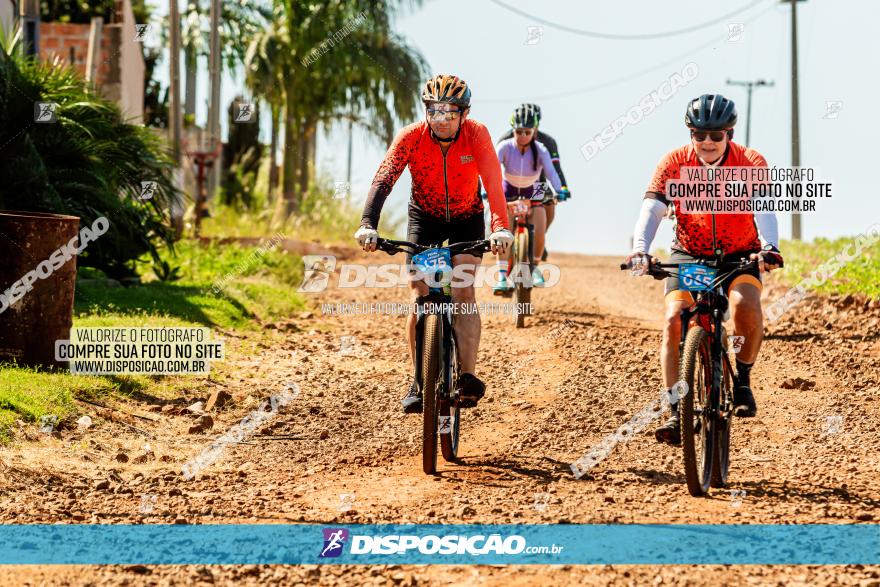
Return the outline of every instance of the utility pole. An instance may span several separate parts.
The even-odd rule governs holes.
[[[349,190],[352,188],[350,188],[352,173],[353,143],[353,121],[349,118],[348,133],[348,142],[347,165],[347,169],[346,180]]]
[[[178,0],[170,0],[169,16],[170,20],[170,73],[169,126],[169,136],[172,147],[173,158],[178,167],[181,163],[181,129],[180,78],[180,58],[181,40],[180,17]]]
[[[791,42],[792,97],[791,109],[792,159],[791,166],[800,167],[799,120],[799,87],[797,41],[797,15],[796,10],[797,2],[802,0],[789,0],[791,8]],[[802,236],[801,215],[797,212],[792,212],[792,240],[801,240]]]
[[[733,81],[729,79],[726,81],[727,85],[740,86],[745,86],[747,90],[746,125],[745,146],[750,146],[751,109],[753,88],[762,86],[773,87],[774,83],[761,79],[754,81]]]
[[[178,0],[169,0],[170,42],[170,90],[168,120],[169,138],[172,148],[172,156],[176,166],[174,173],[176,187],[180,190],[175,196],[171,204],[170,215],[175,236],[178,240],[183,235],[185,207],[182,194],[183,186],[183,178],[181,144],[181,115],[180,90],[180,55],[181,41],[180,18]]]
[[[211,143],[209,150],[223,150],[218,148],[221,142],[221,134],[220,119],[221,113],[220,102],[221,68],[220,30],[221,0],[211,0],[210,11],[210,48],[209,59],[210,89],[209,118],[207,127],[209,139]],[[222,153],[214,161],[210,176],[208,199],[212,198],[220,182]]]

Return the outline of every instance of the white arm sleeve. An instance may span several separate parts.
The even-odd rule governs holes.
[[[639,217],[635,225],[633,243],[633,253],[648,253],[651,245],[661,221],[665,214],[667,209],[667,205],[655,199],[646,198],[643,201]]]
[[[761,241],[762,246],[769,244],[777,249],[779,248],[778,227],[777,219],[774,212],[767,214],[755,214],[755,220]]]

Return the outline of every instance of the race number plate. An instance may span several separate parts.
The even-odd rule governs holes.
[[[448,248],[434,248],[412,256],[412,263],[418,270],[425,274],[438,271],[445,272],[451,270],[452,265],[450,252]]]
[[[702,291],[708,291],[712,289],[712,284],[717,274],[717,269],[704,266],[700,264],[683,264],[679,266],[679,279],[682,290],[695,292]]]
[[[508,203],[514,216],[523,216],[529,213],[530,203],[526,200],[515,200],[515,201]]]

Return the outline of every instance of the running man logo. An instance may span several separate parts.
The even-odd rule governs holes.
[[[438,428],[439,434],[450,434],[452,430],[452,416],[439,416],[439,424]]]
[[[40,418],[40,432],[44,434],[52,434],[56,425],[58,421],[57,415],[42,415]]]
[[[342,554],[344,545],[349,537],[349,530],[336,528],[324,528],[323,533],[324,539],[322,552],[319,554],[319,558],[329,558],[338,557]]]
[[[137,42],[145,42],[147,33],[151,30],[151,24],[135,24],[136,34],[134,41]]]
[[[36,123],[53,123],[57,122],[56,111],[59,104],[52,102],[36,102],[34,108],[34,119]]]
[[[351,186],[349,182],[337,181],[339,182],[335,182],[334,192],[333,199],[343,199],[348,196],[351,190]]]
[[[304,275],[302,283],[297,292],[306,293],[317,293],[325,290],[329,282],[329,276],[335,270],[336,262],[336,257],[331,255],[303,255],[304,271]]]
[[[533,187],[533,193],[531,199],[536,200],[543,199],[548,192],[549,183],[544,182],[536,182]]]
[[[823,117],[823,119],[837,119],[842,109],[843,102],[838,100],[832,101],[826,101],[826,112]]]
[[[728,23],[728,31],[727,42],[737,42],[741,40],[743,36],[744,30],[744,23]]]
[[[256,121],[254,117],[255,111],[255,107],[254,103],[240,102],[236,104],[237,111],[235,119],[235,123],[251,123]]]
[[[157,185],[157,181],[141,181],[141,189],[140,200],[147,200],[152,199],[156,192]]]
[[[522,44],[527,45],[537,45],[541,41],[543,34],[543,26],[527,26],[527,40]]]
[[[745,341],[745,336],[741,335],[728,335],[728,342],[735,355],[740,352]]]

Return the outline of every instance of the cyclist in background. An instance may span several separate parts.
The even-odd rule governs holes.
[[[404,169],[409,167],[412,178],[412,189],[409,203],[408,240],[421,245],[436,245],[448,239],[449,244],[485,239],[483,205],[478,186],[481,179],[488,193],[492,233],[489,238],[493,253],[504,254],[514,238],[506,228],[506,212],[499,165],[488,130],[483,124],[468,118],[471,92],[465,81],[453,75],[438,75],[427,81],[421,95],[426,111],[426,120],[406,126],[394,139],[374,178],[366,200],[360,227],[354,236],[365,251],[375,251],[378,237],[377,229],[383,204]],[[473,407],[485,394],[485,385],[474,373],[481,328],[479,313],[461,313],[454,316],[454,324],[461,371],[457,385],[462,407]],[[404,413],[420,413],[422,409],[422,391],[414,375],[413,382],[402,401]],[[469,287],[452,287],[453,302],[461,304],[475,304],[475,295],[472,280]],[[481,257],[462,253],[451,258],[454,266],[465,265],[472,279]],[[407,334],[413,371],[415,364],[416,316],[414,312],[409,316]],[[422,281],[411,280],[410,284],[416,297],[427,295],[429,286]]]
[[[540,260],[545,261],[547,257],[546,234],[555,217],[555,210],[557,199],[564,201],[571,197],[561,165],[557,144],[555,139],[538,128],[536,137],[537,141],[544,145],[549,152],[553,166],[560,180],[562,188],[555,196],[547,189],[547,196],[543,202],[546,218],[544,251],[540,254]],[[541,120],[541,110],[538,105],[524,103],[519,108],[530,109],[531,108],[534,112],[539,125]],[[499,139],[499,142],[512,138],[515,132],[511,129]],[[545,186],[547,181],[543,168],[539,181]]]
[[[543,202],[546,197],[545,184],[538,182],[544,172],[554,190],[558,192],[562,189],[561,182],[552,163],[550,154],[546,147],[536,140],[538,121],[538,117],[532,105],[522,105],[515,110],[511,118],[511,124],[515,137],[500,142],[497,147],[497,155],[504,173],[504,195],[508,202],[524,199],[530,201],[532,207],[528,217],[534,228],[533,250],[535,258],[535,266],[532,276],[532,281],[535,287],[542,287],[545,283],[538,263],[543,250],[546,218]],[[499,256],[500,274],[498,281],[492,288],[495,293],[500,295],[513,290],[513,284],[508,277],[506,259]],[[508,226],[512,227],[514,217],[510,216]]]
[[[724,284],[728,291],[735,334],[745,337],[736,361],[738,386],[734,390],[734,415],[741,417],[754,417],[757,409],[750,383],[750,372],[762,342],[763,324],[760,296],[762,288],[760,274],[782,266],[783,260],[778,248],[778,229],[775,214],[684,214],[680,212],[680,202],[675,199],[673,210],[675,221],[675,235],[670,262],[687,262],[714,258],[713,237],[728,262],[746,258],[759,260],[758,267],[733,273]],[[626,262],[646,268],[654,260],[649,254],[651,243],[669,204],[666,195],[666,180],[679,179],[682,166],[710,166],[767,167],[766,159],[756,151],[733,142],[733,130],[737,117],[734,102],[719,94],[705,94],[688,102],[685,120],[692,142],[665,155],[657,167],[644,199],[634,233],[634,247]],[[678,277],[668,277],[665,290],[666,313],[660,355],[664,389],[671,400],[671,417],[654,432],[658,442],[676,444],[681,442],[679,413],[670,390],[679,378],[679,347],[681,331],[680,311],[694,302],[691,293],[680,288]]]

